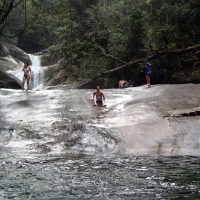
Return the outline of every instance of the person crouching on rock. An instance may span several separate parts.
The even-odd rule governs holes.
[[[31,76],[31,68],[26,61],[25,63],[24,61],[24,66],[22,70],[23,72],[24,70],[24,75],[22,81],[22,90],[24,90],[25,81],[27,81],[27,90],[31,89],[29,87],[29,83]]]
[[[125,78],[122,78],[119,82],[118,87],[121,88],[127,88],[129,86],[129,82],[126,81]]]
[[[95,92],[93,94],[94,107],[95,105],[96,107],[98,102],[102,103],[102,106],[106,106],[105,101],[105,97],[103,93],[103,92],[100,91],[100,87],[98,85],[97,88]]]

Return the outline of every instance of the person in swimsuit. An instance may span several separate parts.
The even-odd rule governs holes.
[[[29,87],[29,83],[31,76],[31,69],[27,62],[25,62],[24,65],[23,69],[21,70],[24,71],[24,75],[22,81],[22,90],[24,90],[25,81],[27,81],[27,90],[31,89]]]
[[[151,65],[146,59],[144,60],[145,64],[146,72],[146,76],[147,84],[145,84],[149,87],[151,87],[150,81],[150,77],[152,72],[150,67]]]
[[[119,82],[118,87],[121,88],[126,88],[130,85],[129,84],[125,79],[126,78],[122,78]]]
[[[102,106],[106,106],[105,101],[105,97],[103,93],[103,92],[100,91],[100,87],[98,85],[97,88],[95,92],[93,94],[94,107],[95,105],[96,107],[98,102],[102,103]]]

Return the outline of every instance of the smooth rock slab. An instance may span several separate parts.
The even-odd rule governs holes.
[[[14,152],[20,154],[33,153],[56,154],[112,154],[110,153],[140,155],[144,154],[159,155],[199,155],[200,151],[200,115],[182,115],[185,113],[191,113],[199,111],[200,99],[200,85],[188,84],[184,85],[154,85],[150,88],[143,86],[124,89],[107,89],[103,90],[106,97],[107,108],[103,108],[99,106],[94,107],[91,99],[94,90],[68,89],[64,87],[48,90],[24,92],[17,90],[0,89],[0,143],[1,149],[9,149],[9,152]]]

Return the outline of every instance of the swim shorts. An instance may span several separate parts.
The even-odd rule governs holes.
[[[96,98],[96,99],[97,102],[101,102],[101,104],[103,99],[101,98]]]
[[[127,85],[126,84],[124,85],[118,88],[127,88]]]
[[[146,73],[146,76],[150,77],[151,75],[151,73]]]

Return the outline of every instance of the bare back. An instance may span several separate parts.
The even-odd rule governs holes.
[[[128,84],[128,82],[124,80],[120,80],[119,83],[119,87],[123,87],[125,85],[123,84]]]

